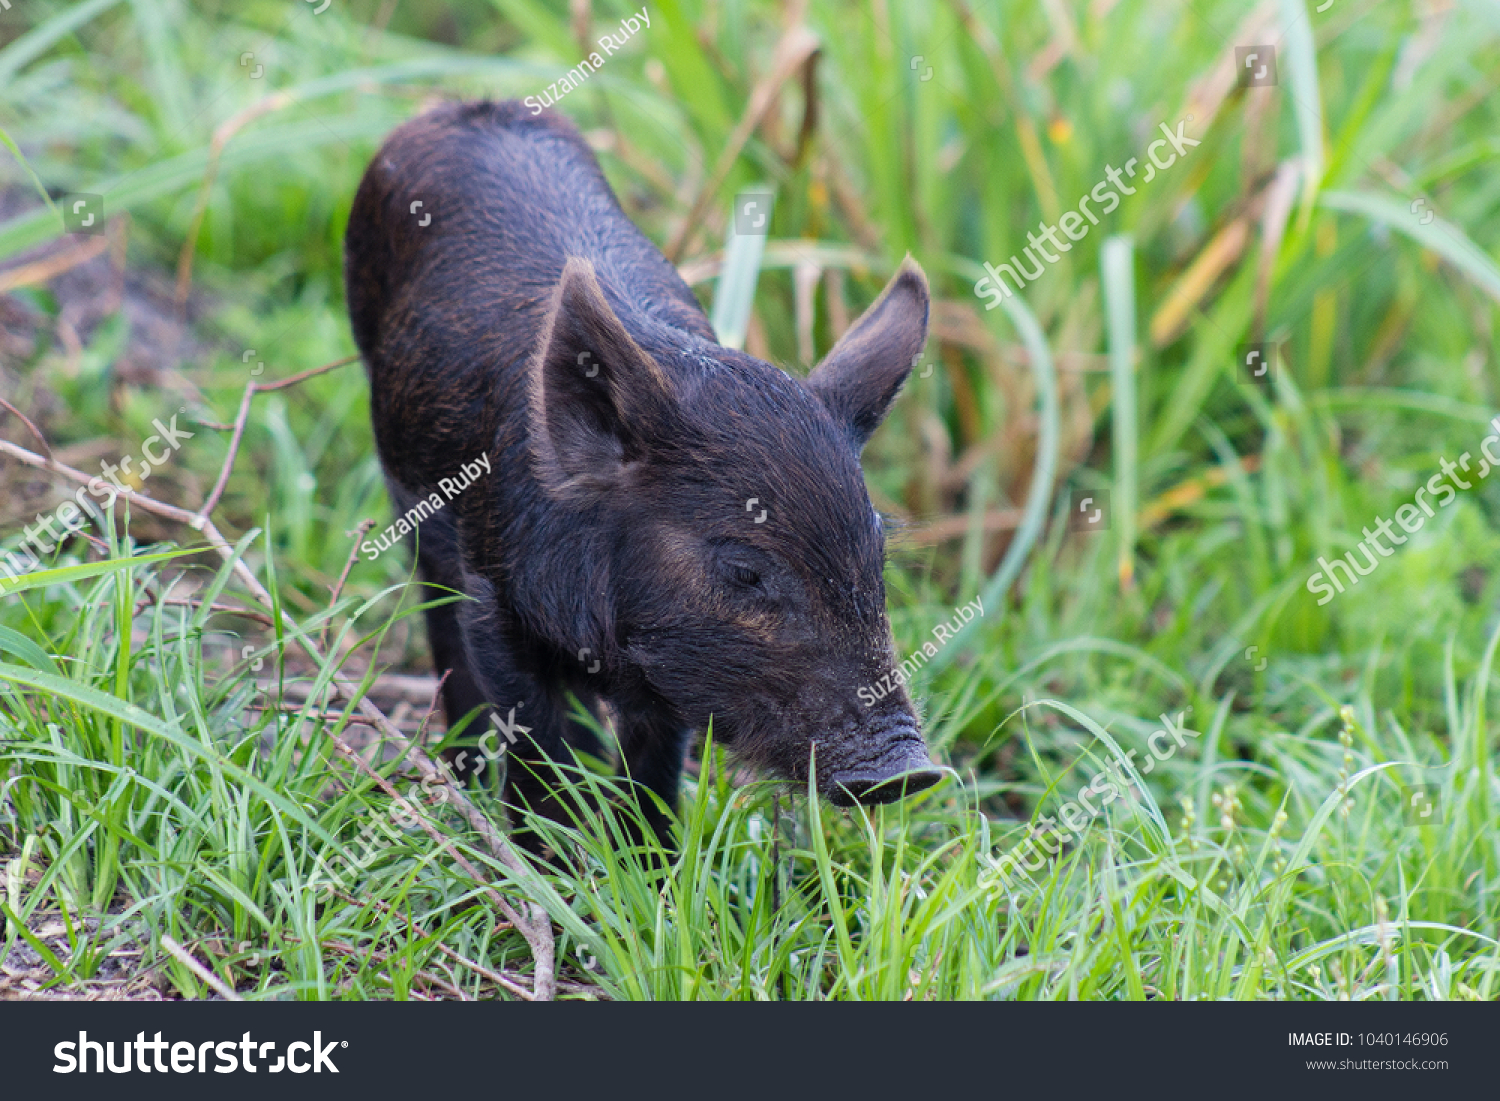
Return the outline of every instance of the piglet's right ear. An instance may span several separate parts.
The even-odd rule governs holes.
[[[531,365],[529,404],[531,449],[541,481],[553,493],[608,489],[617,486],[627,466],[646,457],[655,442],[671,434],[677,404],[671,384],[654,359],[637,345],[608,303],[588,260],[569,258],[553,294],[542,328],[540,348]]]

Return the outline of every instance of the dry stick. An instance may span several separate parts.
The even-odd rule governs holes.
[[[343,721],[348,725],[375,728],[375,724],[370,720],[358,717],[349,717],[338,711],[325,711],[311,712],[307,710],[306,705],[286,705],[275,706],[246,703],[246,710],[262,714],[296,715],[311,722],[321,722],[333,724]]]
[[[246,427],[251,402],[255,394],[282,389],[323,373],[352,363],[359,359],[359,355],[353,355],[273,383],[248,382],[237,416],[233,424],[233,432],[228,453],[215,486],[198,514],[198,522],[193,523],[194,530],[201,530],[198,523],[204,521],[216,507],[225,488]]]
[[[429,698],[431,686],[435,683],[435,678],[405,677],[382,675],[376,677],[370,689],[372,695],[377,696],[382,693],[400,696],[399,703],[411,703],[413,695],[419,695],[420,700]],[[287,694],[296,696],[301,699],[311,699],[315,686],[296,680],[287,682],[286,687]],[[344,696],[339,693],[334,693],[330,698],[329,703],[344,701]],[[414,682],[409,688],[403,685],[408,680]]]
[[[284,705],[277,707],[247,705],[250,709],[266,713],[296,713],[314,721],[336,722],[346,718],[343,712],[329,711],[309,713],[304,705]],[[445,670],[438,682],[430,705],[412,739],[415,744],[425,746],[428,725],[435,711],[438,700],[437,694],[453,670]],[[348,716],[346,721],[351,725],[360,725],[374,727],[374,723],[366,719]],[[304,699],[311,699],[311,687],[304,689]],[[398,702],[396,713],[408,702],[403,700]],[[294,695],[299,685],[287,685]],[[403,721],[393,718],[393,722]]]
[[[444,670],[434,689],[432,698],[427,711],[420,723],[417,736],[417,744],[424,745],[428,726],[438,704],[443,687],[453,670]]]
[[[343,570],[333,590],[329,604],[330,611],[337,604],[346,580],[356,560],[361,542],[364,536],[375,524],[374,520],[366,519],[359,524],[355,532],[345,534],[353,536],[353,545]],[[324,625],[319,641],[320,648],[326,650],[328,632],[332,624],[331,617]]]
[[[569,4],[570,14],[570,26],[582,54],[587,57],[591,51],[590,35],[591,7],[590,0],[570,0]]]
[[[1279,166],[1273,182],[1268,189],[1268,198],[1262,214],[1261,233],[1261,247],[1257,265],[1253,320],[1253,339],[1258,342],[1264,340],[1272,276],[1276,260],[1279,255],[1291,212],[1295,204],[1301,175],[1298,163],[1288,160]]]
[[[367,775],[398,805],[415,810],[415,805],[401,797],[392,784],[359,755],[357,751],[336,735],[329,733],[329,737],[338,749],[353,761],[357,767]],[[449,852],[460,866],[477,882],[483,882],[480,874],[466,858],[454,848],[451,839],[445,838],[426,817],[413,814],[423,829],[443,851]],[[502,896],[491,887],[485,886],[485,891],[511,923],[526,935],[525,922]],[[394,737],[407,744],[409,754],[412,744],[397,730]],[[526,995],[530,1001],[541,998],[539,980],[537,993]]]
[[[53,255],[13,269],[0,274],[0,293],[7,293],[15,288],[46,282],[59,275],[94,258],[109,248],[110,241],[108,237],[100,236],[83,243],[74,245]]]
[[[412,761],[428,787],[440,782],[447,790],[448,797],[484,842],[487,849],[506,868],[520,878],[528,872],[527,867],[491,821],[471,803],[460,787],[436,767],[421,747],[415,745],[344,675],[336,672],[331,683],[350,700],[357,699],[360,712]],[[276,605],[269,593],[207,517],[161,502],[127,489],[116,494],[138,508],[185,525],[203,534],[213,549],[219,553],[256,598],[269,609]],[[533,902],[528,905],[528,918],[523,920],[503,897],[489,887],[486,891],[522,934],[532,951],[535,963],[534,998],[551,1001],[556,992],[555,941],[545,909]],[[45,458],[5,440],[0,440],[0,454],[6,454],[29,466],[49,470],[86,486],[92,478],[50,458]],[[293,620],[283,612],[283,617],[298,644],[316,664],[321,664],[321,656]],[[251,382],[249,394],[258,389],[275,389],[336,366],[337,362],[266,387]],[[483,881],[477,870],[459,853],[454,852],[455,860],[478,882]],[[231,466],[234,454],[232,450],[225,467]]]
[[[207,518],[217,505],[227,484],[248,419],[251,402],[256,390],[256,384],[253,382],[248,384],[243,395],[240,408],[233,426],[233,432],[228,453],[217,480],[204,504],[191,524],[194,530],[201,530],[207,522]]]
[[[124,303],[128,238],[128,232],[132,222],[130,213],[126,210],[109,223],[108,232],[110,243],[110,263],[114,277],[109,295],[104,302],[106,315],[119,311]]]
[[[818,37],[806,26],[796,25],[789,29],[778,43],[773,56],[771,69],[753,88],[746,109],[709,177],[705,180],[682,223],[665,250],[668,261],[676,262],[696,229],[705,208],[733,167],[743,147],[775,102],[776,91],[821,47]]]
[[[217,127],[211,139],[205,173],[201,183],[193,217],[179,259],[176,286],[175,303],[179,312],[185,308],[189,291],[194,254],[223,151],[229,140],[244,126],[265,114],[292,103],[294,99],[285,91],[278,91],[234,115]]]
[[[194,597],[163,599],[147,588],[143,601],[136,603],[136,614],[152,605],[200,608],[204,606],[202,599]],[[208,605],[210,612],[218,612],[252,620],[267,627],[274,627],[274,618],[267,614],[243,609],[233,605],[223,604],[215,602]],[[101,541],[94,540],[107,554],[108,546]]]
[[[237,606],[215,602],[208,605],[210,612],[222,613],[251,620],[267,627],[274,627],[274,618],[268,614],[241,608]],[[202,607],[203,603],[197,597],[167,599],[158,601],[161,605],[175,606]]]
[[[48,459],[52,459],[52,451],[44,437],[35,424],[18,409],[5,399],[0,398],[0,407],[4,407],[22,421],[38,441],[47,454]]]
[[[915,547],[938,545],[949,540],[965,536],[970,531],[972,520],[968,514],[960,514],[903,529],[895,534],[893,542]],[[1019,526],[1022,514],[1021,509],[993,509],[986,512],[981,521],[982,531],[986,534],[1014,530]]]
[[[187,967],[199,978],[227,1000],[243,1002],[243,998],[189,953],[169,935],[163,933],[160,939],[163,947],[173,956]]]
[[[441,942],[437,942],[435,946],[452,960],[499,985],[520,997],[528,1000],[532,1000],[532,994],[513,980],[465,957]],[[372,906],[388,914],[396,913],[388,903],[373,898],[362,900],[336,889],[334,895],[355,906]],[[413,922],[412,928],[419,936],[425,939],[432,935],[420,925]]]
[[[357,556],[359,543],[363,537],[377,523],[372,519],[364,519],[357,527],[355,531],[345,534],[353,539],[355,546],[346,562],[345,566],[332,591],[330,602],[330,608],[337,604],[340,595]]]
[[[369,958],[381,964],[389,964],[391,952],[372,947],[359,948],[334,940],[323,940],[320,945],[325,949],[352,957]],[[419,969],[413,973],[413,978],[419,978],[441,988],[446,987],[461,1001],[471,1001],[458,986],[456,980],[451,982],[441,979],[426,969]],[[292,934],[283,934],[287,940],[293,943],[305,943],[302,938]],[[420,927],[413,925],[417,929],[420,933]]]
[[[258,392],[266,392],[279,390],[291,387],[317,375],[345,366],[360,359],[360,354],[354,354],[321,366],[313,368],[277,381],[268,383],[264,382],[252,384]]]
[[[388,694],[396,694],[409,701],[417,702],[428,696],[435,681],[435,677],[404,674],[383,673],[377,677],[372,687]]]

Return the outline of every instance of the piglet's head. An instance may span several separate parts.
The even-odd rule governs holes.
[[[797,782],[815,772],[818,790],[838,804],[889,801],[937,781],[905,684],[899,683],[883,585],[884,531],[868,496],[859,462],[861,448],[884,419],[925,343],[930,296],[923,272],[909,257],[879,297],[804,381],[760,360],[670,328],[647,307],[604,290],[586,261],[570,260],[554,292],[529,380],[532,466],[558,515],[555,560],[519,579],[549,620],[538,632],[602,655],[605,690],[663,723],[708,727],[740,757]]]

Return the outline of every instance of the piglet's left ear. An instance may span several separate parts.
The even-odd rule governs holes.
[[[806,380],[837,421],[847,424],[857,448],[861,448],[885,417],[926,343],[930,302],[929,286],[920,266],[908,255],[880,296],[852,326]]]

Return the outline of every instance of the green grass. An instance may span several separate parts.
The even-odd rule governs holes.
[[[594,140],[628,213],[691,274],[706,306],[734,192],[763,183],[777,192],[745,345],[799,372],[832,344],[839,306],[855,316],[909,250],[932,278],[937,319],[922,369],[864,456],[873,498],[918,533],[896,540],[887,579],[898,654],[910,654],[960,605],[982,595],[986,613],[912,685],[950,779],[902,805],[848,813],[739,773],[715,750],[696,768],[681,807],[681,851],[665,872],[625,849],[615,814],[548,830],[565,859],[522,875],[502,864],[451,805],[426,812],[451,847],[400,821],[334,893],[319,873],[360,852],[359,831],[392,818],[390,796],[334,746],[352,740],[403,795],[417,782],[344,699],[317,704],[339,671],[395,714],[394,673],[426,673],[423,637],[405,556],[358,557],[334,600],[361,520],[389,518],[357,365],[257,398],[216,522],[275,603],[270,608],[188,528],[141,512],[66,546],[32,586],[0,598],[0,951],[47,991],[209,992],[160,942],[170,935],[247,998],[509,997],[532,986],[532,953],[486,892],[537,902],[552,918],[565,998],[1486,998],[1500,995],[1500,856],[1493,686],[1500,629],[1500,492],[1479,481],[1351,590],[1320,607],[1304,582],[1463,451],[1476,455],[1499,403],[1500,181],[1494,174],[1500,27],[1481,9],[1366,3],[1234,5],[811,2],[806,21],[821,40],[811,138],[801,72],[783,81],[765,119],[715,174],[796,5],[672,2],[563,107]],[[357,178],[384,134],[433,95],[534,95],[580,56],[564,3],[518,0],[445,5],[89,3],[27,2],[0,13],[0,191],[0,274],[69,245],[51,208],[65,191],[103,193],[133,273],[155,273],[166,289],[83,303],[69,277],[12,288],[0,328],[25,313],[38,336],[0,344],[0,395],[34,420],[63,461],[86,470],[130,453],[178,408],[194,434],[148,482],[152,497],[196,510],[218,476],[241,391],[351,354],[340,279],[340,239]],[[1004,308],[986,312],[972,285],[1153,138],[1189,114],[1202,145],[1124,202]],[[997,882],[995,864],[1132,749],[1139,781],[1033,872]],[[0,469],[0,551],[74,487],[5,458]],[[1229,91],[1236,45],[1277,43],[1281,83],[1275,90]],[[186,243],[192,242],[190,341],[175,349],[159,336]],[[1237,375],[1237,345],[1284,340],[1283,368],[1264,392]],[[1108,534],[1069,534],[1065,517],[1073,488],[1112,495]],[[1157,716],[1188,710],[1193,739],[1145,772]],[[799,261],[824,271],[810,319],[793,289]],[[1436,785],[1438,824],[1408,822],[1414,786]],[[29,431],[2,410],[4,438],[36,450]],[[629,8],[596,3],[592,39]],[[427,702],[412,698],[396,719],[413,734]],[[929,521],[955,534],[934,546],[919,534]]]

